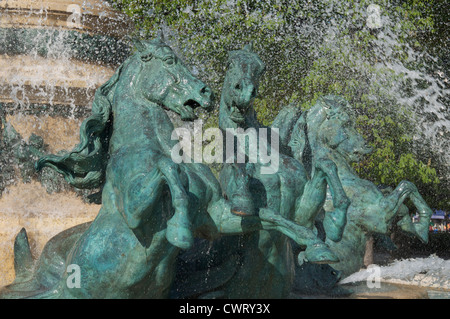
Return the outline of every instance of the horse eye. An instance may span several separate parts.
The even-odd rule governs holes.
[[[151,60],[153,56],[152,54],[148,54],[148,55],[141,56],[141,60],[145,62],[147,62]]]
[[[175,58],[171,57],[166,58],[164,59],[164,63],[167,65],[173,65],[175,62]]]

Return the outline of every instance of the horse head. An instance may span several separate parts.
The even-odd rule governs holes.
[[[193,109],[200,106],[208,110],[212,108],[213,93],[211,89],[202,82],[193,76],[186,66],[179,59],[168,45],[167,46],[160,38],[154,40],[148,41],[133,39],[135,45],[137,49],[137,54],[141,62],[141,70],[137,78],[134,82],[136,92],[146,99],[159,105],[161,105],[179,114],[183,120],[192,120],[196,118]]]
[[[348,108],[348,103],[344,98],[332,95],[321,97],[314,106],[302,114],[295,127],[293,133],[292,138],[289,144],[294,154],[297,159],[302,159],[306,150],[308,145],[312,152],[313,156],[319,157],[324,155],[324,149],[327,154],[331,152],[339,154],[348,163],[359,162],[363,157],[373,151],[366,143],[363,136],[355,129],[353,121],[346,111]]]
[[[106,166],[108,161],[109,141],[108,135],[112,129],[112,104],[120,98],[125,100],[142,99],[174,111],[184,120],[195,120],[194,108],[200,106],[209,110],[213,105],[213,94],[211,89],[198,79],[194,77],[173,52],[159,37],[158,39],[147,41],[133,39],[137,52],[130,57],[118,68],[113,76],[96,91],[92,107],[92,114],[82,124],[80,130],[80,143],[70,152],[61,156],[52,154],[41,158],[35,165],[37,172],[44,167],[50,167],[61,173],[70,184],[78,188],[87,189],[99,187],[104,181]]]
[[[349,103],[343,98],[336,96],[325,96],[318,102],[317,107],[320,107],[321,116],[320,117],[322,121],[318,130],[318,137],[321,144],[326,145],[332,149],[336,150],[342,157],[346,158],[348,163],[358,162],[366,155],[373,151],[369,146],[367,146],[364,138],[356,129],[352,120],[346,111],[349,107]]]
[[[225,77],[222,93],[220,115],[221,119],[229,118],[232,122],[238,125],[245,123],[247,115],[252,111],[251,106],[253,101],[257,95],[260,77],[264,72],[265,68],[264,64],[257,54],[253,52],[252,44],[250,43],[241,50],[232,51],[229,53],[228,66],[228,70]]]

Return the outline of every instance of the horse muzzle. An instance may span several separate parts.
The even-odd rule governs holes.
[[[205,85],[200,89],[199,96],[197,101],[200,106],[204,109],[208,111],[210,111],[213,107],[214,98],[214,94],[211,88]]]

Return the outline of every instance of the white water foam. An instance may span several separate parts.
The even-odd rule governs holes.
[[[372,265],[367,268],[369,269],[363,269],[345,278],[338,283],[340,284],[348,284],[372,280],[374,275],[373,267],[379,267],[380,282],[383,282],[434,288],[446,289],[450,290],[450,260],[444,260],[433,254],[426,258],[413,258],[401,260],[397,260],[390,264],[385,266]]]

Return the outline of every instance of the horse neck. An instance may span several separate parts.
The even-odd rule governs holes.
[[[332,151],[331,153],[330,151],[330,156],[331,160],[335,163],[338,168],[338,174],[341,178],[344,177],[355,179],[359,179],[359,178],[352,166],[352,164],[348,161],[341,155],[336,152],[337,151]]]
[[[150,142],[159,144],[159,148],[164,152],[170,154],[171,150],[176,143],[171,138],[174,127],[169,117],[159,104],[148,100],[138,93],[136,81],[137,76],[136,72],[129,71],[135,69],[136,63],[131,62],[121,78],[118,83],[114,95],[112,106],[114,117],[114,131],[118,133],[124,133],[132,127],[134,128],[138,127],[142,128],[137,133],[142,132],[142,134],[137,134],[127,143],[146,143]]]

